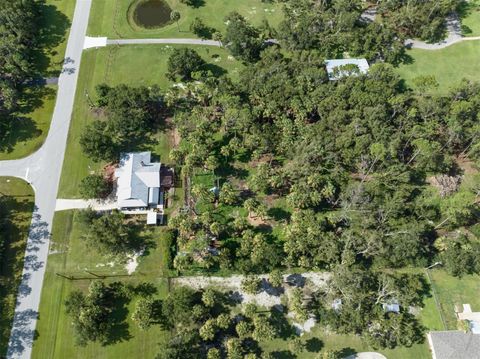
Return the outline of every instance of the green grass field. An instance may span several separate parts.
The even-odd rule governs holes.
[[[480,299],[479,295],[480,291],[480,276],[476,275],[468,275],[461,278],[452,277],[443,270],[432,270],[431,275],[435,289],[437,293],[441,307],[442,312],[449,330],[453,330],[457,329],[457,320],[455,314],[455,305],[459,305],[461,309],[463,304],[470,304],[473,311],[480,311]]]
[[[464,78],[475,81],[480,81],[480,63],[478,59],[480,55],[480,41],[468,41],[462,43],[456,44],[441,50],[418,50],[420,49],[407,50],[407,54],[411,57],[412,62],[400,65],[397,70],[400,76],[405,79],[407,85],[414,88],[412,81],[415,77],[422,75],[434,75],[439,84],[438,89],[434,91],[442,94],[447,93],[449,89],[456,85]]]
[[[0,160],[5,160],[21,158],[27,156],[40,148],[47,136],[55,103],[56,91],[56,86],[50,86],[44,89],[44,95],[40,98],[38,107],[34,108],[31,112],[26,114],[23,118],[16,120],[13,125],[10,133],[0,141],[3,151],[0,151]]]
[[[0,141],[0,160],[22,158],[32,153],[42,145],[47,135],[53,112],[55,101],[57,86],[50,86],[40,89],[27,91],[26,95],[27,101],[21,104],[22,110],[8,135]],[[41,76],[46,77],[58,76],[62,66],[70,25],[74,10],[75,0],[46,0],[41,9],[44,15],[39,26],[47,29],[45,38],[41,40],[44,44],[45,53],[35,59],[37,69]]]
[[[480,36],[480,0],[471,0],[464,3],[460,10],[460,15],[462,23],[462,31],[465,36]]]
[[[7,218],[1,218],[2,221],[8,220],[6,230],[2,235],[5,240],[5,257],[0,263],[0,357],[3,358],[6,352],[9,338],[15,306],[17,289],[20,284],[29,225],[31,221],[34,205],[34,195],[33,190],[25,181],[10,177],[0,177],[0,196],[6,198],[5,202],[2,202],[6,208],[6,212]]]
[[[88,344],[85,348],[75,345],[74,331],[69,318],[65,312],[64,301],[69,292],[75,289],[85,290],[95,277],[84,270],[88,270],[98,275],[111,276],[106,281],[113,281],[120,280],[126,284],[136,285],[143,282],[150,282],[156,286],[161,297],[168,293],[168,281],[164,278],[166,274],[165,263],[162,253],[162,234],[165,227],[155,227],[149,231],[149,235],[155,242],[157,247],[151,250],[149,254],[141,258],[137,269],[132,276],[125,276],[126,271],[122,266],[109,264],[109,259],[101,256],[86,247],[81,237],[85,229],[75,220],[75,211],[65,211],[56,213],[53,226],[51,254],[48,259],[39,312],[39,320],[37,326],[38,337],[34,343],[32,358],[153,358],[161,349],[157,344],[168,334],[156,326],[146,331],[142,331],[131,321],[130,316],[136,300],[129,303],[128,308],[128,313],[121,313],[127,324],[114,333],[118,341],[113,345]],[[58,275],[73,276],[75,280],[66,279]]]
[[[158,84],[163,90],[167,90],[172,84],[165,76],[167,69],[167,60],[174,46],[152,45],[109,47],[97,50],[86,51],[83,55],[74,108],[58,197],[63,198],[78,198],[78,185],[80,180],[87,175],[89,171],[98,169],[102,164],[95,163],[83,155],[79,142],[82,131],[85,125],[94,118],[85,95],[87,90],[90,97],[94,99],[96,85],[103,83],[111,85],[126,84],[134,86]],[[224,49],[199,46],[193,46],[215,71],[222,73],[227,71],[234,76],[243,66],[236,61],[228,59],[228,54]],[[165,133],[159,133],[157,137],[157,144],[152,146],[151,150],[160,157],[161,161],[168,163],[168,157],[171,139]]]
[[[195,17],[201,18],[205,24],[223,32],[225,28],[224,19],[227,14],[234,10],[241,14],[254,24],[259,25],[265,18],[273,26],[278,25],[282,17],[281,5],[274,2],[263,2],[259,0],[244,0],[240,1],[228,0],[211,0],[205,1],[203,6],[196,8],[189,7],[178,0],[166,0],[172,10],[180,11],[181,17],[178,24],[180,32],[175,23],[170,24],[158,29],[143,29],[131,24],[128,19],[129,7],[136,0],[101,0],[93,2],[88,31],[89,36],[106,36],[110,38],[150,38],[161,37],[190,38],[196,36],[189,29],[191,23]]]
[[[322,328],[316,327],[310,333],[306,333],[301,337],[306,346],[305,350],[295,357],[299,359],[312,359],[316,358],[319,352],[323,350],[333,350],[340,351],[345,357],[354,353],[375,351],[383,354],[389,359],[404,359],[408,358],[423,359],[429,359],[431,356],[427,344],[416,344],[409,348],[401,348],[382,350],[374,349],[367,345],[360,337],[353,335],[339,335],[325,332]],[[275,358],[293,358],[289,352],[288,340],[276,339],[271,341],[262,343],[261,347],[266,351],[271,352],[275,352]]]

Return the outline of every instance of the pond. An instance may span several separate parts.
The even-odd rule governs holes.
[[[134,11],[134,17],[135,23],[139,26],[146,28],[154,28],[164,26],[170,22],[170,15],[172,10],[166,2],[162,0],[147,0],[139,3],[136,7]]]

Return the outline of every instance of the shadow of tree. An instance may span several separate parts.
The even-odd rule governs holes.
[[[7,348],[13,321],[15,305],[15,299],[17,295],[24,296],[29,294],[31,290],[28,284],[31,275],[28,273],[22,274],[24,253],[27,245],[27,235],[29,226],[31,221],[30,218],[34,208],[34,195],[21,196],[13,194],[7,195],[0,193],[0,239],[0,353],[5,353]]]
[[[295,359],[298,357],[290,351],[288,350],[282,350],[280,351],[275,351],[271,352],[272,357],[276,359]]]
[[[217,65],[210,63],[208,63],[203,66],[202,65],[202,69],[206,71],[211,72],[212,75],[216,77],[219,77],[226,74],[227,72],[225,69]]]
[[[55,48],[61,44],[65,40],[67,32],[71,24],[67,16],[58,10],[56,6],[49,4],[41,3],[39,7],[39,21],[38,25],[39,31],[37,40],[38,44],[34,59],[36,64],[36,68],[39,75],[43,77],[58,76],[63,61],[52,64],[51,61],[51,57],[57,54]],[[51,70],[52,65],[58,65],[58,70]]]
[[[272,217],[274,220],[279,221],[284,220],[289,221],[291,217],[291,213],[287,211],[282,208],[276,207],[271,207],[273,208],[269,208],[268,213],[267,211],[268,216]]]
[[[309,352],[316,352],[314,353],[321,352],[319,351],[323,348],[324,344],[320,339],[316,338],[311,338],[306,341],[306,350]]]
[[[129,331],[129,326],[126,321],[128,313],[128,309],[127,306],[130,301],[128,297],[124,296],[120,296],[116,298],[113,312],[111,314],[109,319],[111,326],[106,342],[102,345],[111,345],[131,339],[132,337]]]
[[[205,5],[205,0],[188,0],[186,3],[190,6],[194,8],[199,8]]]
[[[30,86],[23,91],[22,98],[18,108],[17,112],[6,116],[4,121],[1,121],[0,138],[0,151],[5,152],[9,152],[13,151],[15,145],[19,142],[24,142],[39,136],[43,133],[37,126],[34,120],[30,117],[24,116],[27,114],[31,114],[35,109],[39,108],[43,105],[45,100],[52,99],[55,95],[55,90],[49,87],[37,86]]]
[[[34,339],[38,336],[38,332],[34,329],[32,329],[34,321],[38,318],[38,312],[29,309],[24,311],[16,312],[13,325],[11,332],[9,345],[7,355],[7,357],[21,357],[27,347],[31,347]]]
[[[16,88],[19,92],[20,98],[17,102],[18,106],[14,113],[2,114],[0,132],[0,151],[12,151],[13,147],[19,142],[38,137],[41,133],[33,120],[21,115],[33,112],[33,110],[42,106],[45,91],[54,91],[42,85],[38,86],[39,82],[28,81],[37,78],[57,76],[62,69],[63,60],[58,63],[52,63],[52,57],[58,54],[56,49],[65,39],[70,22],[67,16],[58,10],[56,6],[39,1],[37,4],[38,8],[38,22],[36,25],[38,31],[35,35],[35,42],[32,46],[28,48],[28,56],[32,63],[31,71],[25,79],[25,83]]]

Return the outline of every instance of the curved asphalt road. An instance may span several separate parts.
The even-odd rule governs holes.
[[[0,162],[0,176],[11,176],[23,178],[30,182],[35,191],[35,207],[28,237],[22,280],[18,292],[17,301],[12,329],[7,354],[7,358],[30,358],[38,314],[39,304],[49,247],[49,241],[57,194],[73,105],[78,75],[91,4],[91,0],[77,0],[72,24],[65,54],[65,62],[58,83],[58,93],[49,132],[44,144],[37,152],[23,159]]]

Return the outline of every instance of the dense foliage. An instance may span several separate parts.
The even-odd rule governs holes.
[[[127,256],[144,248],[148,244],[147,238],[141,235],[139,226],[133,221],[127,222],[126,216],[121,212],[116,210],[111,213],[106,213],[96,214],[93,210],[90,209],[80,212],[80,220],[87,227],[83,238],[88,246],[96,250],[103,255],[115,257],[120,260],[126,260]]]
[[[125,297],[122,284],[117,282],[107,285],[100,281],[94,281],[90,284],[87,295],[80,291],[72,291],[68,296],[65,303],[67,313],[72,317],[72,323],[75,329],[76,338],[78,343],[83,346],[91,342],[98,342],[104,344],[108,344],[111,339],[113,329],[115,325],[115,320],[113,315],[116,307]]]
[[[96,87],[97,92],[98,118],[86,126],[80,139],[80,143],[85,154],[94,160],[118,160],[120,153],[128,150],[135,146],[147,144],[148,135],[156,128],[162,125],[161,121],[165,114],[163,99],[157,86],[136,88],[125,85],[110,87],[103,84]]]
[[[166,320],[165,325],[173,330],[173,335],[158,354],[157,359],[184,358],[209,358],[222,357],[233,358],[262,353],[257,341],[273,339],[278,336],[279,324],[276,318],[283,315],[275,310],[267,313],[258,311],[255,307],[247,314],[234,317],[232,310],[235,303],[230,300],[222,293],[210,288],[200,292],[184,287],[178,287],[172,291],[162,303],[158,303],[162,308],[163,315]]]
[[[379,2],[378,13],[382,16],[382,20],[390,24],[394,28],[408,36],[414,38],[418,38],[428,41],[437,41],[441,39],[445,36],[445,18],[454,12],[462,2],[461,0],[444,0],[440,1],[436,0],[395,0],[391,1],[385,1]]]
[[[398,32],[387,22],[379,23],[362,17],[364,2],[359,0],[314,1],[310,0],[290,0],[285,3],[284,19],[279,28],[279,38],[286,47],[293,50],[308,50],[319,49],[323,56],[332,58],[342,57],[344,51],[353,56],[363,55],[370,60],[379,59],[391,62],[399,61],[403,52],[403,35]]]
[[[176,125],[182,140],[171,155],[182,167],[182,173],[191,179],[185,210],[170,220],[169,225],[177,231],[180,251],[173,264],[179,271],[240,271],[244,273],[264,273],[280,267],[333,271],[332,289],[339,280],[352,288],[352,298],[343,298],[344,293],[334,293],[344,303],[340,313],[327,308],[324,324],[339,332],[360,334],[376,347],[408,346],[423,340],[423,329],[416,318],[407,311],[410,306],[423,306],[420,299],[425,292],[422,276],[379,275],[377,270],[426,266],[440,260],[451,274],[459,275],[480,271],[478,240],[472,232],[462,237],[451,235],[441,242],[440,233],[470,228],[478,219],[478,190],[474,180],[461,184],[466,165],[478,161],[479,84],[463,81],[446,96],[408,91],[389,64],[373,64],[367,74],[354,74],[337,81],[327,81],[322,52],[303,50],[285,54],[274,48],[262,50],[255,63],[247,65],[236,83],[227,78],[209,79],[187,91],[171,93]],[[316,310],[330,307],[333,293],[317,293]],[[300,296],[290,309],[303,319],[308,315]],[[382,302],[399,301],[401,310],[397,313],[383,311]],[[254,278],[244,282],[245,290],[254,294],[258,287]],[[420,80],[428,87],[435,79]],[[383,291],[390,294],[381,298],[375,295]],[[362,282],[349,283],[349,279],[356,278]],[[451,187],[442,183],[461,183]]]
[[[246,19],[236,12],[233,12],[224,19],[227,24],[227,29],[223,41],[225,45],[231,52],[234,56],[246,62],[253,62],[258,60],[261,50],[263,47],[263,41],[260,36],[260,31],[248,23]]]
[[[457,5],[457,1],[380,1],[375,22],[365,16],[363,1],[334,0],[330,1],[288,0],[276,41],[269,41],[268,23],[259,30],[235,11],[225,19],[227,27],[221,43],[245,65],[237,81],[204,73],[197,75],[206,63],[193,49],[176,49],[169,60],[167,77],[189,83],[171,88],[165,95],[180,140],[169,156],[179,166],[184,185],[184,206],[169,218],[168,251],[178,245],[172,265],[180,273],[204,272],[247,273],[240,288],[251,296],[261,291],[263,282],[255,274],[269,272],[272,285],[278,289],[284,282],[278,269],[328,271],[328,284],[306,298],[301,287],[291,290],[287,307],[297,320],[305,321],[313,314],[324,328],[340,333],[360,335],[376,348],[392,348],[422,342],[424,329],[409,309],[423,306],[423,298],[429,289],[422,275],[404,274],[403,267],[426,267],[438,261],[454,276],[480,272],[480,246],[474,225],[479,219],[476,165],[480,159],[479,135],[480,84],[463,81],[446,95],[431,95],[427,89],[436,85],[435,78],[423,77],[415,80],[421,91],[409,91],[390,63],[402,61],[405,37],[413,36],[431,40],[441,37],[445,17]],[[158,358],[236,357],[261,353],[256,342],[278,336],[274,311],[262,315],[246,311],[233,322],[229,301],[216,292],[177,288],[163,300],[148,298],[138,301],[132,317],[143,330],[159,324],[173,333]],[[140,147],[133,139],[144,139],[166,110],[157,89],[101,86],[97,89],[99,118],[89,125],[81,141],[84,150],[92,159],[114,160],[120,151]],[[104,253],[124,254],[132,250],[129,232],[122,224],[126,219],[117,213],[91,218],[86,240]],[[373,63],[366,75],[354,70],[337,81],[328,81],[324,60],[346,56],[364,56]],[[299,353],[304,349],[301,340],[291,340],[292,352]],[[191,28],[200,35],[206,26],[197,18]],[[170,253],[164,255],[171,262]]]
[[[343,267],[337,267],[326,287],[318,293],[317,302],[314,306],[318,312],[318,316],[323,323],[340,333],[351,333],[362,334],[373,347],[392,348],[399,345],[410,346],[414,343],[423,342],[423,328],[409,312],[409,307],[422,306],[423,296],[429,290],[424,277],[419,275],[376,273],[356,268],[350,269]],[[385,306],[393,303],[399,305],[400,312],[386,310]],[[336,307],[330,305],[335,301],[340,304]]]
[[[280,41],[290,49],[300,50],[313,49],[320,49],[323,56],[334,58],[341,57],[346,52],[354,56],[364,56],[371,60],[380,59],[389,62],[396,62],[402,59],[404,38],[409,37],[418,38],[429,41],[437,41],[445,36],[446,24],[445,18],[454,11],[462,1],[456,0],[437,1],[433,0],[399,0],[378,2],[378,6],[374,7],[376,15],[374,20],[365,14],[365,2],[360,0],[344,0],[324,1],[302,0],[288,0],[285,5],[284,12],[284,19],[279,28]]]
[[[80,183],[79,188],[79,192],[83,199],[88,199],[105,198],[109,194],[111,190],[111,184],[101,175],[96,174],[92,174],[84,178]]]
[[[39,15],[39,10],[37,2],[33,0],[1,0],[0,3],[0,135],[3,135],[10,121],[9,117],[18,107],[22,89],[25,81],[32,78],[34,74],[33,56],[38,42],[37,26],[37,22]]]
[[[205,62],[195,50],[187,48],[183,48],[181,49],[174,49],[168,60],[168,70],[167,77],[174,81],[178,78],[182,81],[192,80],[193,73],[200,71],[205,64]]]

